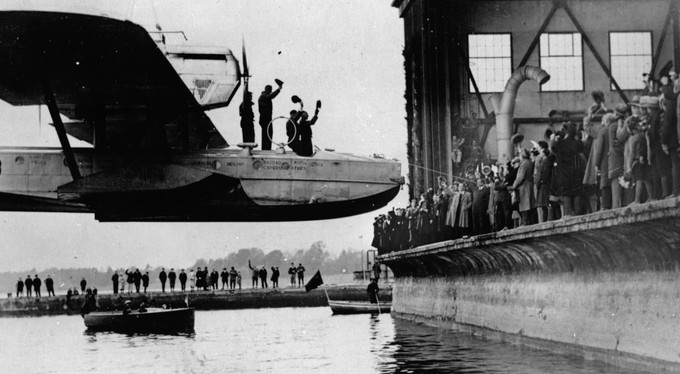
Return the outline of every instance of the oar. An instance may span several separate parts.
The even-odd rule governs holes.
[[[381,314],[381,310],[378,296],[378,292],[376,291],[375,290],[376,301],[378,306],[378,310],[379,314]]]

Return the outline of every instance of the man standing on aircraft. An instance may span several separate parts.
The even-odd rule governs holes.
[[[273,135],[273,129],[269,124],[272,119],[273,106],[272,101],[281,91],[283,82],[277,79],[275,81],[278,86],[276,90],[272,92],[272,85],[266,85],[258,100],[258,108],[260,115],[259,122],[262,132],[262,150],[271,150],[271,139]]]
[[[167,279],[167,275],[163,267],[162,270],[159,274],[159,279],[161,283],[162,291],[163,292],[165,292],[165,284]]]
[[[308,157],[313,155],[312,132],[311,126],[315,124],[318,119],[320,104],[317,104],[314,116],[310,120],[307,112],[303,111],[301,112],[299,121],[298,125],[299,141],[299,149],[295,152],[299,155]]]
[[[240,125],[242,130],[243,143],[252,143],[255,141],[254,126],[254,118],[252,96],[252,92],[247,92],[244,98],[244,101],[240,104],[239,109],[239,113],[241,117]]]
[[[173,268],[172,267],[168,275],[169,283],[171,292],[174,292],[176,278],[177,276]]]
[[[288,145],[290,149],[297,153],[299,146],[299,135],[298,130],[299,112],[295,110],[291,110],[289,119],[286,123],[286,131],[288,138]]]

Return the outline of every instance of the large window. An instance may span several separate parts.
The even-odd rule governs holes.
[[[502,92],[512,72],[512,60],[511,35],[509,34],[472,34],[468,35],[468,50],[470,68],[480,92]],[[470,79],[469,88],[470,92],[474,92],[474,88]]]
[[[631,90],[643,88],[642,77],[642,73],[649,73],[652,62],[652,37],[651,32],[612,32],[609,34],[610,44],[610,63],[612,76],[617,82],[621,89],[627,89]]]
[[[583,79],[583,59],[581,35],[578,33],[546,33],[540,35],[540,62],[541,68],[550,74],[551,78],[548,82],[541,86],[541,91],[582,91],[584,86]]]

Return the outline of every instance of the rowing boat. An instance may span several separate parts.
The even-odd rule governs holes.
[[[94,331],[139,332],[166,333],[181,332],[192,332],[194,328],[194,308],[162,309],[164,308],[149,308],[142,313],[138,310],[134,310],[125,315],[122,311],[101,311],[89,313],[84,316],[84,321],[88,330]]]
[[[354,314],[369,313],[373,314],[386,313],[390,313],[391,307],[391,303],[378,303],[380,304],[366,302],[352,301],[335,301],[329,299],[328,302],[333,314]]]

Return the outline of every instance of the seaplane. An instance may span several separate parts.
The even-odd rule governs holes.
[[[49,148],[0,147],[0,211],[72,212],[91,213],[98,221],[288,221],[330,219],[365,213],[384,206],[395,197],[404,182],[399,162],[378,157],[366,157],[319,149],[310,157],[299,156],[281,144],[277,150],[257,150],[252,142],[239,148],[229,147],[205,111],[229,106],[248,74],[244,74],[234,54],[228,48],[166,44],[164,32],[153,32],[131,21],[107,15],[85,14],[78,11],[3,9],[0,13],[0,99],[14,106],[46,105],[61,147]],[[86,142],[91,147],[71,147],[70,137]]]

